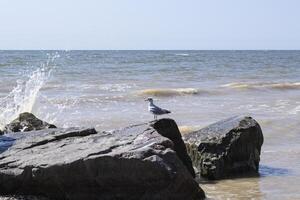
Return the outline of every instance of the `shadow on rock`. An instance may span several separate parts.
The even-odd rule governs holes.
[[[15,140],[14,138],[6,136],[0,136],[0,154],[2,153],[6,151],[8,149],[14,144]],[[1,159],[1,155],[0,155],[0,159]]]

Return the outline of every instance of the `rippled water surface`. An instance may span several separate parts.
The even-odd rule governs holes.
[[[251,115],[261,124],[265,139],[261,157],[260,177],[233,179],[201,184],[210,199],[300,199],[300,55],[300,51],[56,51],[0,51],[0,127],[9,122],[21,112],[27,111],[32,112],[41,118],[62,127],[77,126],[93,126],[100,130],[108,130],[153,119],[147,111],[147,105],[144,100],[147,96],[152,96],[157,104],[172,111],[171,117],[175,119],[183,132],[188,132],[225,118],[244,113]]]

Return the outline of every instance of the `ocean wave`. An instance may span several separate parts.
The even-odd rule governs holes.
[[[298,114],[300,111],[300,105],[297,106],[293,109],[288,112],[290,114]]]
[[[288,89],[300,89],[300,82],[297,82],[293,83],[285,83],[271,84],[271,87],[275,89],[283,89],[281,90]]]
[[[250,83],[236,82],[232,82],[234,83],[230,83],[222,85],[220,86],[222,87],[236,89],[272,89],[283,90],[300,89],[300,82],[291,82],[273,83]]]
[[[246,83],[232,82],[234,83],[230,83],[221,85],[221,87],[232,88],[248,88],[252,85]]]
[[[9,65],[5,63],[0,63],[0,67],[4,67]]]
[[[124,96],[122,95],[107,96],[103,96],[99,95],[100,96],[86,95],[82,95],[84,96],[74,97],[65,97],[61,98],[43,99],[44,102],[45,100],[48,104],[55,105],[63,106],[68,107],[80,106],[85,105],[98,105],[114,103],[122,101],[124,102],[126,100]]]
[[[185,53],[178,53],[174,55],[178,56],[189,56],[189,54]]]
[[[82,91],[92,91],[96,92],[100,91],[115,92],[126,92],[126,91],[135,87],[137,86],[134,84],[117,83],[113,84],[100,84],[90,83],[78,85],[76,84],[71,84],[65,83],[63,89]],[[48,90],[58,90],[62,89],[62,84],[59,84],[52,83],[45,85],[42,89],[43,91]]]
[[[157,88],[155,89],[146,89],[139,91],[138,90],[138,94],[142,95],[157,96],[171,96],[188,95],[196,95],[201,93],[201,92],[205,93],[205,91],[200,91],[199,89],[191,88]]]
[[[125,91],[134,87],[136,87],[136,85],[134,84],[130,84],[120,83],[118,84],[104,84],[97,87],[101,90],[102,90],[114,92],[125,92]]]

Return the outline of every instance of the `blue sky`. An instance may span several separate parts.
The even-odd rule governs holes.
[[[300,49],[300,0],[295,0],[0,0],[0,49],[136,49],[205,49],[209,50],[232,49]]]

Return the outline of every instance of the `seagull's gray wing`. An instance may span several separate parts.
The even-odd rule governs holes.
[[[154,114],[156,115],[160,115],[169,113],[171,112],[165,109],[163,109],[157,106],[154,105],[150,107],[150,111]]]

